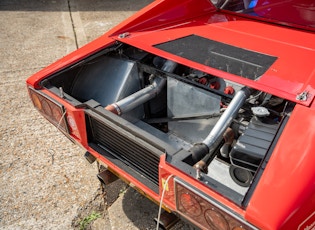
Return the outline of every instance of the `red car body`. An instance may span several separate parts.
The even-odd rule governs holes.
[[[284,1],[267,0],[252,1],[245,7],[245,1],[221,1],[221,9],[207,0],[192,1],[157,0],[99,38],[56,62],[27,79],[28,90],[35,106],[42,114],[72,140],[84,148],[112,172],[151,199],[162,204],[165,209],[174,213],[202,229],[315,229],[315,106],[313,102],[315,93],[315,3],[306,0]],[[145,73],[167,77],[168,84],[177,84],[185,91],[177,100],[186,99],[190,86],[199,87],[196,83],[203,85],[202,94],[208,85],[212,91],[205,96],[205,101],[209,99],[220,105],[220,113],[228,110],[235,95],[245,87],[252,89],[260,93],[250,93],[245,100],[243,110],[258,104],[249,102],[266,95],[259,108],[267,106],[267,110],[273,114],[272,103],[278,103],[272,119],[277,121],[277,130],[267,147],[266,151],[256,169],[249,174],[235,174],[241,180],[243,175],[253,175],[246,187],[242,195],[223,181],[211,178],[208,181],[207,171],[212,169],[198,171],[197,161],[187,160],[195,150],[191,148],[199,141],[187,141],[192,146],[177,148],[173,155],[154,142],[163,134],[155,135],[151,127],[139,132],[140,126],[134,127],[131,121],[119,115],[120,111],[113,108],[107,109],[113,113],[102,112],[107,105],[97,101],[84,103],[95,97],[89,97],[92,86],[102,82],[92,77],[94,69],[88,69],[86,75],[80,77],[88,63],[102,55],[119,57],[118,62],[127,66],[121,53],[132,58],[131,66],[146,64],[139,68]],[[111,140],[106,148],[99,144],[95,148],[96,138],[111,139],[101,136],[110,131],[94,134],[97,121],[105,122],[110,128],[113,123],[116,131],[120,133],[121,142],[113,147],[116,151],[137,151],[136,160],[129,160],[127,155],[111,154]],[[234,149],[228,159],[218,156],[218,148],[222,148],[222,132],[218,134],[220,144],[215,143],[216,150],[210,150],[212,145],[206,141],[200,142],[207,145],[209,149],[198,160],[204,157],[218,158],[218,165],[240,165],[232,162],[243,144],[239,137],[248,135],[241,129],[230,147]],[[244,124],[239,109],[231,121],[223,120],[230,125],[240,123],[248,130],[255,117],[266,116],[253,112]],[[215,53],[217,62],[210,64],[198,57],[211,46],[218,46],[218,51],[207,51]],[[176,64],[174,73],[168,75],[166,68],[151,63],[166,60]],[[158,152],[158,162],[149,164],[148,173],[145,168],[151,152]],[[168,85],[167,97],[175,96],[181,91]],[[212,82],[229,85],[233,88],[231,93]],[[177,105],[172,105],[171,98],[163,99],[174,112]],[[170,129],[183,135],[187,130],[183,132],[172,126],[164,119]],[[243,74],[246,69],[256,65],[255,73]],[[125,142],[137,141],[135,150],[131,142],[124,150]],[[153,167],[157,175],[151,180],[149,175]],[[165,118],[152,113],[150,119]],[[256,72],[265,65],[264,70],[256,77]],[[184,74],[188,82],[180,83]],[[84,66],[81,71],[74,70],[80,65]],[[159,102],[149,103],[152,112],[153,106]],[[113,96],[108,87],[106,95]],[[242,70],[228,70],[236,66]],[[255,63],[248,61],[256,58]],[[143,54],[146,58],[137,58]],[[144,161],[138,167],[137,162]],[[192,49],[185,54],[185,49]],[[189,156],[182,159],[180,155]],[[196,95],[192,104],[196,103]],[[82,83],[75,79],[81,78]],[[126,84],[122,80],[119,84]]]

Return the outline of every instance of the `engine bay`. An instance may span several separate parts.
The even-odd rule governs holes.
[[[93,101],[100,107],[115,114],[127,122],[158,139],[165,149],[167,162],[233,200],[237,203],[241,203],[261,171],[266,160],[271,154],[274,146],[295,104],[282,98],[224,79],[219,76],[214,76],[190,67],[179,64],[123,43],[118,43],[113,46],[103,50],[53,75],[41,83],[44,87],[78,107]],[[234,68],[239,63],[234,63]],[[145,159],[146,155],[140,156]],[[255,75],[255,79],[260,77]]]

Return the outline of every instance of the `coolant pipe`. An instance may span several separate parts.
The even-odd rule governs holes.
[[[224,143],[220,149],[220,153],[222,157],[228,158],[229,156],[230,149],[232,142],[233,144],[234,138],[234,130],[233,132],[232,128],[228,127],[224,133],[223,134]]]
[[[166,83],[166,79],[161,77],[155,77],[155,78],[151,84],[135,93],[130,95],[123,99],[119,101],[105,107],[105,109],[114,113],[118,115],[120,115],[129,111],[157,96],[161,91],[165,85]],[[173,72],[177,65],[178,64],[172,61],[168,60],[163,64],[162,71],[169,72]]]
[[[209,134],[206,138],[202,143],[195,144],[190,150],[192,154],[192,158],[195,163],[199,161],[208,154],[212,155],[219,144],[223,138],[223,134],[226,130],[231,124],[233,120],[237,115],[239,110],[243,105],[247,98],[251,95],[252,89],[244,87],[237,92],[231,101],[229,105],[217,122]]]
[[[222,147],[220,149],[220,153],[222,156],[227,158],[228,156],[230,147],[233,142],[234,138],[234,131],[229,127],[228,127],[223,134],[222,138],[224,139],[224,143]],[[198,173],[197,174],[197,179],[200,179],[201,175],[200,176],[200,172],[206,173],[207,175],[208,171],[208,166],[212,160],[214,156],[211,154],[207,154],[193,166],[196,168]],[[209,149],[206,145],[205,151],[206,153],[210,150]],[[203,145],[205,144],[201,144],[201,146]]]

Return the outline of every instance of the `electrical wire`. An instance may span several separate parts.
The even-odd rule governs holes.
[[[159,230],[159,226],[161,213],[162,206],[165,192],[167,184],[171,177],[173,177],[172,173],[171,175],[169,175],[164,184],[161,198],[159,208],[157,220],[157,223],[156,230]]]
[[[47,150],[47,151],[51,156],[52,160],[52,164],[54,164],[54,155],[55,151],[52,149],[53,141],[50,145],[50,146]],[[61,117],[58,123],[57,128],[59,131],[59,128],[61,124],[61,123],[64,118],[66,114],[66,112],[65,110]]]
[[[65,115],[66,115],[66,111],[65,110],[61,117],[58,123],[57,128],[59,131],[59,128],[63,119],[64,119]]]

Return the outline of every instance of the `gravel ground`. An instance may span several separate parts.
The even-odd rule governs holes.
[[[118,0],[95,0],[92,5],[90,0],[41,0],[37,1],[17,0],[0,0],[0,7],[1,32],[0,37],[0,110],[1,114],[0,135],[0,229],[79,229],[83,219],[90,216],[93,211],[101,213],[103,218],[100,218],[87,228],[94,229],[153,229],[152,219],[147,220],[157,213],[157,207],[119,181],[102,191],[99,183],[95,176],[98,171],[96,164],[91,165],[83,158],[84,150],[73,144],[35,110],[28,97],[25,82],[26,78],[54,61],[97,37],[151,1],[145,0],[126,1]],[[110,216],[123,218],[128,217],[124,224],[112,221]],[[136,210],[141,210],[142,206],[148,210],[146,215]],[[106,209],[111,205],[112,211]]]

